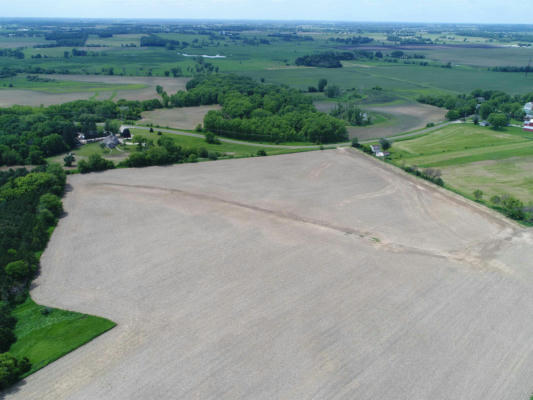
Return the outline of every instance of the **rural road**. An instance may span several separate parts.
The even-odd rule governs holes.
[[[67,216],[61,219],[41,260],[41,272],[30,295],[38,303],[102,316],[117,322],[117,327],[24,380],[3,396],[5,400],[240,399],[362,399],[505,400],[528,399],[533,390],[533,260],[528,256],[533,245],[533,233],[485,209],[351,149],[342,149],[137,169],[118,169],[100,173],[68,175],[71,188],[63,201]]]
[[[302,149],[318,149],[320,145],[302,145],[298,146],[265,144],[242,141],[216,136],[221,142],[252,146],[264,148]],[[431,132],[446,126],[450,124],[459,123],[455,121],[447,122],[440,124],[414,132],[396,135],[388,138],[391,142],[392,141]],[[162,128],[155,128],[153,129],[161,132],[204,139],[206,135]],[[125,125],[124,128],[145,130],[149,131],[150,127],[130,125]],[[352,142],[344,142],[342,143],[329,144],[323,145],[328,147],[335,146],[341,147],[344,146],[349,146]],[[379,139],[368,139],[366,140],[361,140],[360,143],[372,143]]]

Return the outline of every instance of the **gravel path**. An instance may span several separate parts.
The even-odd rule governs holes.
[[[533,288],[532,233],[476,205],[348,149],[138,169],[124,169],[67,177],[71,188],[64,201],[67,216],[60,221],[42,258],[42,272],[30,294],[39,303],[104,316],[117,322],[119,326],[26,379],[3,398],[31,400],[180,399],[469,399],[527,399],[533,389]]]

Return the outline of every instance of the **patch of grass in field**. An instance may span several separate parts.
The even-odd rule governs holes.
[[[11,347],[10,352],[17,357],[28,357],[33,367],[26,375],[33,373],[112,328],[117,324],[103,318],[57,309],[49,309],[48,315],[42,312],[47,308],[37,304],[28,298],[26,302],[16,307],[13,314],[18,320],[15,331],[17,342]]]

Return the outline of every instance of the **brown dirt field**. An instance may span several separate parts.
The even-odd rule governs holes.
[[[138,169],[124,169],[67,177],[71,188],[63,202],[67,216],[60,221],[42,258],[42,269],[30,294],[39,303],[107,317],[118,323],[116,328],[32,375],[5,395],[5,400],[152,399],[387,399],[481,400],[526,399],[532,394],[533,346],[533,260],[523,255],[531,253],[533,234],[475,204],[409,176],[399,170],[347,149]]]
[[[203,119],[206,113],[211,110],[219,110],[221,107],[217,105],[207,106],[190,107],[166,109],[161,109],[142,113],[142,120],[137,122],[141,124],[150,124],[168,127],[178,129],[192,130],[199,124],[203,123]]]

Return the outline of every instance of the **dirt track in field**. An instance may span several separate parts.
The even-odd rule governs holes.
[[[533,351],[533,261],[527,256],[533,245],[532,233],[479,206],[434,187],[349,149],[139,169],[123,169],[94,174],[69,176],[70,189],[64,203],[68,216],[61,220],[42,259],[42,272],[32,291],[32,298],[43,304],[104,316],[119,323],[116,328],[24,380],[5,399],[386,399],[526,399],[532,391]]]

